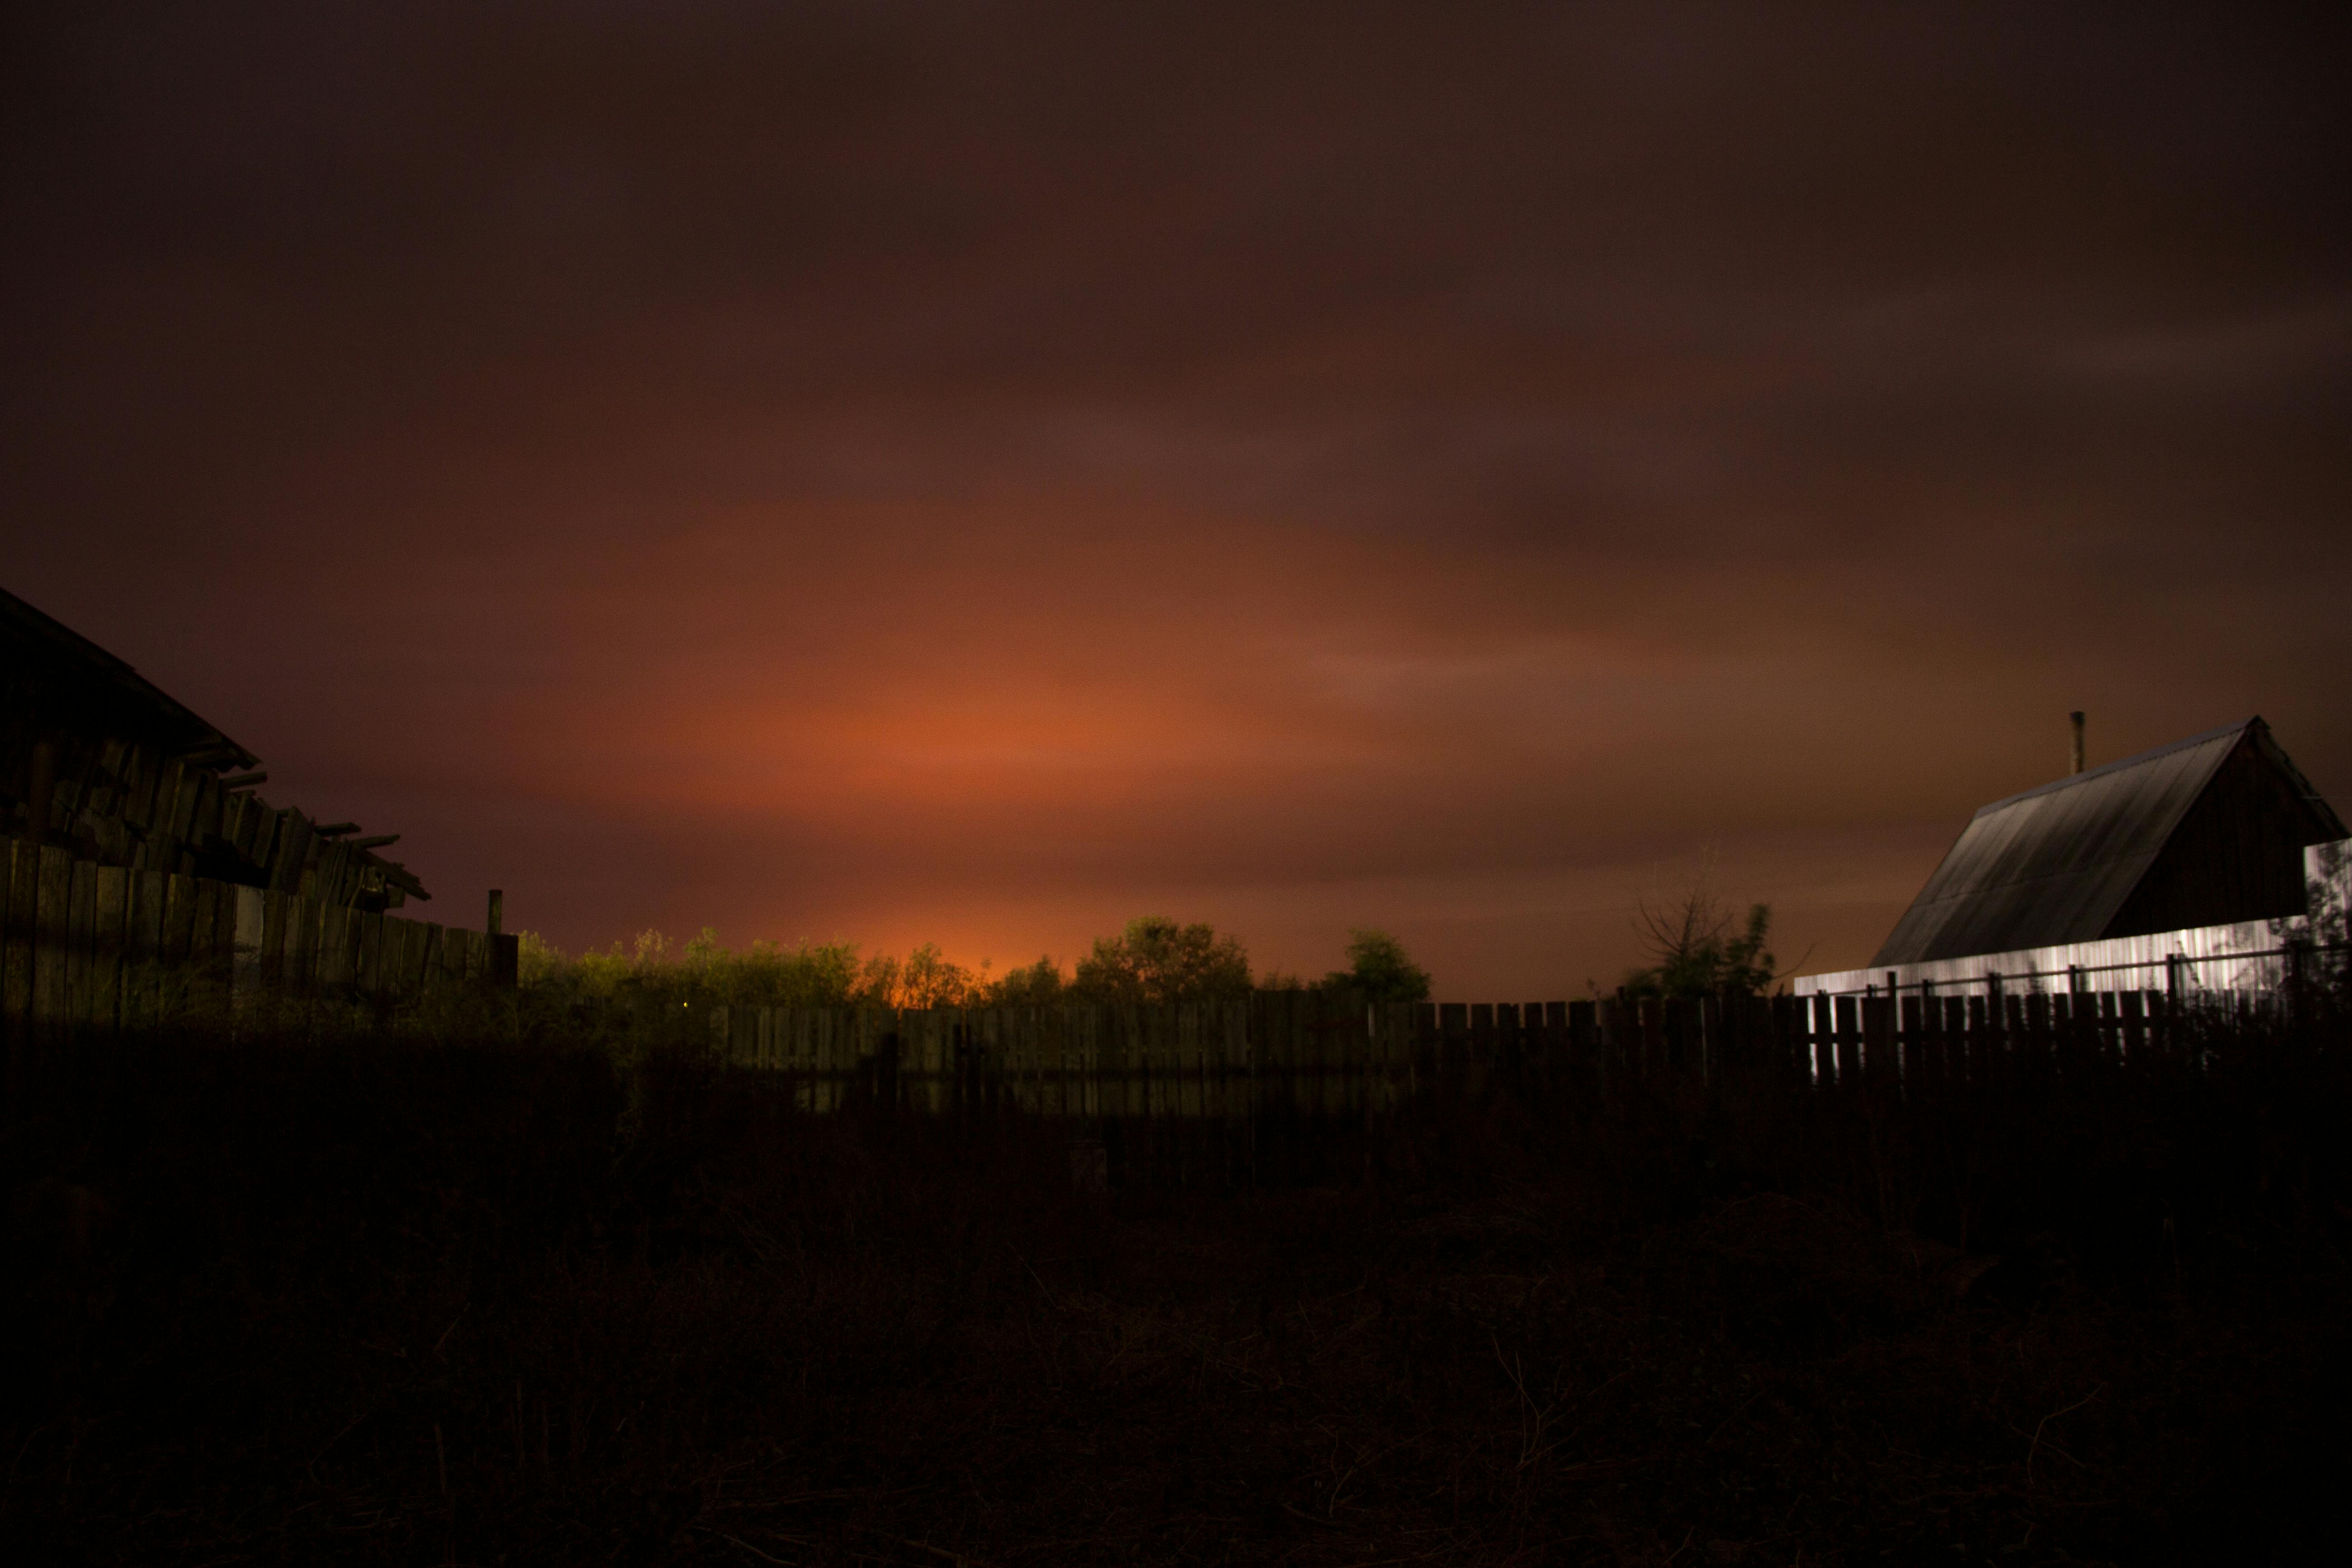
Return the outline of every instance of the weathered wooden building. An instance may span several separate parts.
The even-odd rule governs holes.
[[[2232,974],[2251,972],[2242,959],[2267,960],[2309,915],[2312,887],[2343,878],[2343,858],[2327,847],[2347,838],[2347,826],[2285,754],[2259,716],[2047,784],[1980,807],[1865,970],[1804,977],[1799,994],[1999,983],[2038,983],[2039,976],[2154,969],[2159,989],[2177,984],[2182,963]]]
[[[2345,826],[2278,746],[2264,721],[2256,717],[1996,801],[1978,811],[1873,961],[1879,966],[2300,915],[2305,912],[2305,847],[2347,837]]]
[[[356,823],[320,824],[299,809],[272,807],[256,791],[267,779],[255,754],[164,692],[127,663],[13,595],[0,590],[0,835],[64,847],[79,861],[195,877],[296,895],[331,906],[379,912],[429,895],[415,875],[380,853],[397,835],[361,836]]]

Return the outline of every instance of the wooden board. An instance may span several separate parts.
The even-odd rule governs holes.
[[[0,916],[0,1016],[15,1033],[30,1022],[39,865],[38,847],[28,840],[5,840],[7,881],[5,912]]]
[[[351,910],[340,904],[322,904],[319,913],[319,926],[314,976],[317,986],[323,992],[337,993],[350,989],[352,977],[352,939],[354,933]]]
[[[259,889],[235,887],[223,889],[228,897],[222,900],[228,910],[229,940],[226,945],[232,999],[239,1007],[257,999],[268,985],[272,973],[269,948],[273,936],[283,949],[284,899]]]
[[[383,988],[383,956],[384,946],[386,917],[375,911],[359,911],[353,917],[357,931],[355,948],[355,985],[362,995],[373,998],[380,994]]]
[[[96,871],[96,900],[94,942],[90,961],[91,1021],[102,1034],[114,1032],[121,1018],[124,980],[124,959],[130,917],[130,870],[120,867],[99,867]]]
[[[35,901],[30,1020],[37,1028],[55,1029],[68,1022],[68,956],[69,938],[69,908],[73,863],[68,851],[55,845],[37,847],[38,873]]]
[[[318,898],[303,895],[289,900],[289,985],[301,994],[310,994],[319,988],[322,960],[323,927],[326,907]]]
[[[64,1021],[77,1027],[95,1024],[98,1008],[95,993],[96,863],[89,861],[73,861],[69,876],[66,965],[67,1001]]]
[[[274,992],[282,988],[286,979],[288,899],[283,891],[274,887],[261,890],[262,931],[255,975],[257,988],[267,987]]]
[[[197,914],[197,879],[172,873],[163,873],[166,888],[163,942],[159,960],[165,967],[175,968],[188,964],[192,954]]]
[[[169,880],[160,870],[143,869],[131,873],[131,902],[126,925],[125,952],[126,973],[124,1010],[126,1026],[146,1026],[158,1021],[162,996],[163,941]]]

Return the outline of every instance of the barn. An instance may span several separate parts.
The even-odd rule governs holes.
[[[154,685],[126,662],[14,595],[0,590],[0,835],[63,847],[78,860],[135,869],[153,869],[293,894],[337,907],[378,912],[431,896],[414,874],[382,853],[398,835],[362,836],[355,822],[320,823],[299,809],[272,807],[257,792],[267,778],[256,755]]]
[[[2162,972],[2164,985],[2180,983],[2181,968],[2271,956],[2311,911],[2311,888],[2342,879],[2345,826],[2255,716],[1990,803],[1977,811],[1865,970],[1807,977],[1795,984],[1799,994],[1958,984],[2095,973]]]

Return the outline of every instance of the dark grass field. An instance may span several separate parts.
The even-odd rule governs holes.
[[[10,1208],[0,1401],[0,1549],[12,1563],[2263,1563],[2332,1558],[2343,1535],[2352,1283],[2341,1024],[2215,1037],[2216,1066],[2042,1079],[1935,1100],[1823,1102],[1799,1089],[1541,1095],[1420,1109],[1382,1131],[1270,1128],[1255,1191],[1122,1183],[1103,1200],[1072,1190],[1067,1128],[796,1115],[773,1087],[665,1050],[625,1070],[587,1049],[149,1039],[16,1058],[0,1144]]]

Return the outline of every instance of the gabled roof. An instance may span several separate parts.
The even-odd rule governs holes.
[[[103,709],[112,720],[163,753],[215,769],[257,766],[258,758],[147,680],[132,666],[7,592],[0,589],[0,643],[19,664],[20,679],[28,676],[80,701]]]
[[[2234,756],[2272,773],[2280,793],[2296,803],[2292,836],[2307,844],[2347,836],[2343,824],[2277,746],[2257,716],[2030,790],[1979,808],[1874,960],[1874,967],[2092,941],[2118,933],[2112,929],[2191,812]],[[2216,921],[2246,917],[2222,912]]]

